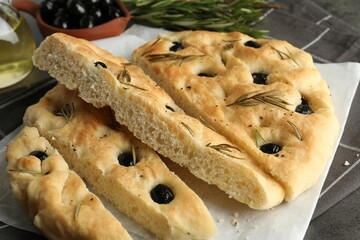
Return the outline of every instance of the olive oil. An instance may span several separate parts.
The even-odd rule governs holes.
[[[31,72],[32,66],[32,62],[31,58],[35,48],[35,42],[31,30],[26,21],[17,11],[7,4],[0,2],[0,88],[4,88],[12,85],[22,80]]]

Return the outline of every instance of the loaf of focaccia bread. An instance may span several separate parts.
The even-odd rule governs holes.
[[[161,86],[187,114],[204,119],[211,126],[237,146],[239,146],[256,160],[257,165],[279,182],[285,188],[286,200],[291,200],[315,184],[332,154],[339,128],[334,112],[334,108],[327,85],[314,66],[310,55],[284,41],[260,39],[256,40],[238,32],[222,33],[203,31],[185,31],[168,34],[164,34],[133,51],[132,62],[139,66]]]
[[[102,204],[98,197],[88,191],[85,184],[75,172],[69,169],[67,164],[63,158],[49,143],[46,139],[40,136],[37,128],[24,127],[15,139],[10,142],[6,151],[7,169],[11,190],[15,198],[22,207],[25,210],[36,227],[40,229],[47,238],[63,240],[66,239],[83,240],[96,239],[100,240],[107,239],[131,239],[131,237],[118,221]]]
[[[61,153],[68,162],[69,166],[83,178],[98,193],[102,195],[110,201],[120,210],[152,232],[161,239],[208,239],[216,234],[216,226],[210,214],[200,198],[179,178],[167,168],[158,155],[151,149],[132,136],[125,127],[118,124],[114,119],[113,112],[108,108],[98,109],[79,98],[76,91],[69,90],[62,85],[58,85],[47,93],[38,103],[29,107],[24,116],[24,124],[38,128],[40,133]]]
[[[115,113],[117,121],[127,126],[135,136],[166,157],[188,168],[196,176],[211,184],[215,184],[232,197],[256,209],[267,209],[279,204],[284,200],[284,189],[257,165],[255,160],[242,150],[242,146],[235,147],[225,138],[209,128],[202,122],[185,114],[162,89],[139,68],[128,63],[125,59],[117,57],[99,48],[87,41],[58,33],[45,39],[35,53],[33,59],[34,64],[41,69],[46,71],[69,89],[78,90],[80,97],[98,107],[110,106]]]

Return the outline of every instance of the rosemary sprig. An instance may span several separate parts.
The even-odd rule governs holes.
[[[275,90],[272,90],[263,92],[259,91],[255,91],[245,94],[241,96],[232,103],[225,106],[241,105],[239,106],[255,106],[264,103],[276,106],[285,110],[289,111],[286,107],[291,104],[282,99],[278,97],[279,93],[279,92]]]
[[[278,6],[267,2],[263,0],[204,0],[183,1],[175,0],[122,0],[130,11],[132,16],[135,21],[149,25],[160,27],[172,30],[181,30],[188,29],[195,30],[197,29],[224,32],[239,31],[257,38],[263,37],[266,31],[260,30],[253,28],[255,24],[262,21],[263,10],[269,8],[277,8]]]
[[[81,201],[79,201],[76,207],[75,212],[75,216],[74,214],[75,221],[78,216],[80,211],[80,209],[83,203],[82,199]]]
[[[20,173],[25,173],[30,174],[34,176],[40,176],[44,175],[44,173],[32,170],[20,169],[11,169],[7,171],[11,172]]]
[[[286,60],[288,59],[292,60],[299,68],[299,65],[291,53],[288,48],[285,47],[287,51],[287,53],[283,51],[281,51],[272,46],[271,47],[272,49],[277,52],[277,53],[282,60]]]
[[[74,105],[73,103],[69,104],[67,103],[58,111],[60,112],[57,112],[53,113],[57,116],[61,116],[65,118],[67,122],[70,122],[72,119],[74,115],[75,109]]]
[[[180,65],[185,61],[189,61],[199,57],[203,57],[206,55],[181,55],[173,53],[164,53],[162,54],[154,54],[146,55],[146,59],[151,62],[155,62],[172,61],[178,61],[181,63],[178,65],[182,66]]]
[[[287,120],[287,121],[294,130],[296,134],[298,139],[301,141],[303,140],[301,132],[299,130],[294,123],[293,123],[289,120]]]
[[[241,150],[238,148],[234,146],[227,144],[210,145],[212,144],[210,143],[209,143],[205,146],[208,147],[209,147],[227,156],[237,159],[243,159],[238,157],[237,157],[229,153],[233,152],[232,151],[232,149],[236,150],[241,153]]]
[[[180,123],[189,131],[189,132],[192,137],[196,136],[195,135],[193,131],[188,125],[183,122]]]

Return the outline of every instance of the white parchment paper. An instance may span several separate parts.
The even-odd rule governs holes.
[[[214,186],[209,185],[191,175],[186,169],[182,168],[171,162],[167,162],[169,168],[175,172],[202,198],[215,220],[218,228],[218,235],[212,239],[245,239],[249,240],[256,239],[268,240],[272,239],[276,240],[303,239],[315,208],[321,189],[332,161],[332,158],[315,186],[301,195],[291,203],[284,203],[270,210],[264,211],[256,211],[230,198]],[[332,93],[336,114],[341,126],[341,133],[339,137],[339,141],[344,128],[360,77],[360,63],[342,63],[340,64],[320,64],[316,65],[323,77],[327,82]],[[21,127],[0,142],[0,220],[6,224],[33,232],[38,232],[27,218],[25,213],[20,209],[10,193],[6,171],[6,163],[4,157],[7,143],[14,137]],[[152,28],[134,25],[123,34],[116,37],[94,41],[94,43],[116,55],[130,59],[131,52],[140,45],[166,31],[161,29]],[[151,235],[137,224],[113,208],[107,201],[103,200],[105,206],[116,216],[135,239],[154,239]]]

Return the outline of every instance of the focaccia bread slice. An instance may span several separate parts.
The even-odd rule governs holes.
[[[328,87],[313,64],[311,56],[305,52],[284,41],[260,39],[256,40],[238,32],[222,33],[203,31],[185,31],[161,35],[135,50],[132,55],[132,62],[139,66],[161,86],[187,114],[202,118],[218,132],[252,156],[263,170],[269,174],[285,188],[286,200],[292,200],[307,189],[314,185],[332,155],[339,129]]]
[[[109,106],[114,110],[117,121],[127,126],[134,135],[152,148],[173,161],[188,168],[193,174],[209,183],[214,184],[238,201],[245,203],[254,209],[267,209],[279,204],[284,200],[284,191],[282,187],[260,168],[241,148],[235,147],[225,138],[205,126],[200,121],[185,114],[161,88],[137,67],[130,64],[123,58],[116,57],[87,41],[59,33],[52,35],[44,40],[34,54],[33,61],[36,66],[47,71],[69,89],[77,89],[81,98],[97,107]]]
[[[120,125],[114,120],[113,113],[109,108],[98,109],[79,98],[76,91],[69,90],[62,85],[58,85],[47,93],[38,103],[31,106],[25,111],[24,120],[25,124],[39,129],[40,134],[49,140],[67,160],[70,167],[76,172],[98,193],[102,195],[115,205],[118,209],[148,229],[161,239],[206,239],[216,235],[216,226],[210,214],[202,201],[183,181],[170,171],[155,152],[130,134],[126,128]]]
[[[130,235],[126,231],[115,217],[105,208],[97,196],[92,193],[87,189],[85,184],[75,172],[69,169],[67,164],[61,155],[49,143],[46,139],[40,136],[37,128],[24,127],[18,135],[8,145],[6,153],[6,159],[8,162],[7,169],[11,190],[16,200],[27,213],[34,224],[47,238],[63,240],[64,239],[82,239],[86,240],[93,239],[131,239]]]

